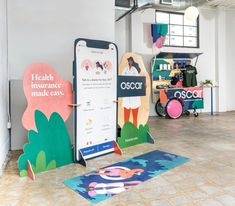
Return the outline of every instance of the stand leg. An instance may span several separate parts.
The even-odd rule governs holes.
[[[122,155],[122,152],[118,145],[116,141],[113,141],[114,145],[114,152],[117,154]]]
[[[79,152],[80,160],[77,162],[80,164],[85,167],[86,167],[87,163],[86,165],[86,160],[84,158],[82,153],[81,152],[80,150]]]
[[[35,180],[36,179],[35,174],[32,168],[31,164],[29,160],[27,160],[27,169],[28,177],[32,179],[33,180]]]
[[[211,114],[213,117],[213,87],[211,87]]]
[[[154,144],[155,142],[151,134],[148,132],[147,135],[147,142],[151,144]]]

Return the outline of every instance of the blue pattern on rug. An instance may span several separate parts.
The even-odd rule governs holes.
[[[174,168],[187,162],[191,159],[184,157],[157,150],[151,152],[134,157],[114,164],[89,173],[66,180],[64,184],[88,200],[93,203],[97,203],[109,198],[117,194],[127,190],[137,185],[162,173]]]

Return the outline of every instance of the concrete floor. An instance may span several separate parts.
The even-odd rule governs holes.
[[[111,154],[88,161],[88,167],[84,168],[78,165],[73,164],[54,170],[42,173],[36,175],[36,181],[32,181],[28,178],[19,178],[17,168],[17,162],[18,152],[13,152],[10,162],[8,164],[0,181],[0,205],[18,205],[22,206],[27,205],[64,205],[83,205],[81,206],[91,205],[89,202],[62,184],[64,180],[119,161],[153,150],[158,149],[191,158],[191,161],[139,185],[96,205],[139,206],[235,206],[235,112],[221,114],[217,116],[200,115],[198,118],[191,117],[183,117],[177,120],[173,120],[156,118],[151,118],[149,122],[151,128],[151,132],[156,141],[156,145],[145,144],[139,145],[125,149],[122,156]]]

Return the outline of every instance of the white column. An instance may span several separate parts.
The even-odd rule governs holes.
[[[216,81],[218,82],[219,86],[217,97],[217,101],[218,103],[217,108],[218,106],[217,111],[222,112],[228,111],[227,110],[227,91],[226,87],[227,83],[226,84],[227,70],[227,59],[226,38],[226,13],[224,9],[220,8],[217,10],[216,29],[216,43]]]
[[[1,177],[1,169],[4,162],[9,149],[9,136],[7,128],[8,114],[8,81],[7,60],[7,20],[6,15],[7,17],[6,6],[6,0],[0,0],[0,69],[1,73],[0,78],[0,127],[0,174]]]

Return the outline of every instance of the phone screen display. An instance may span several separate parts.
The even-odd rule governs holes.
[[[111,43],[108,45],[108,49],[96,48],[88,47],[86,40],[81,40],[76,45],[76,102],[78,105],[76,111],[76,151],[81,150],[85,158],[89,158],[107,153],[113,151],[113,141],[116,140],[117,114],[117,105],[115,102],[117,99],[117,51],[115,45]],[[77,161],[79,158],[78,151],[77,154]]]

